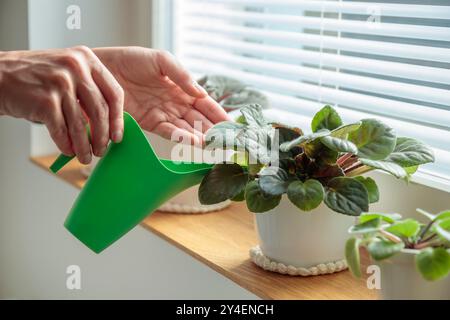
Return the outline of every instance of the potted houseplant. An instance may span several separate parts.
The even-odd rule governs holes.
[[[393,129],[376,119],[364,119],[356,123],[344,124],[336,111],[331,106],[325,106],[314,117],[311,124],[311,132],[306,134],[301,129],[270,122],[263,117],[261,106],[249,105],[240,109],[243,118],[236,122],[223,122],[216,125],[207,132],[206,143],[208,148],[216,149],[221,148],[235,150],[235,154],[229,162],[216,165],[204,178],[199,188],[199,199],[202,204],[214,204],[229,199],[236,201],[245,201],[249,210],[255,214],[260,246],[251,251],[252,258],[259,265],[269,270],[298,275],[310,275],[334,272],[346,268],[342,246],[348,236],[347,229],[362,212],[368,211],[369,204],[378,201],[379,193],[375,180],[360,175],[375,169],[380,169],[399,178],[408,179],[420,164],[435,161],[432,150],[419,141],[404,137],[397,137]]]
[[[380,280],[382,298],[387,299],[450,299],[450,232],[450,210],[444,211],[434,215],[419,209],[417,210],[429,220],[424,224],[414,219],[404,219],[398,214],[364,213],[360,215],[358,224],[351,227],[349,231],[353,236],[347,241],[345,250],[347,262],[353,274],[361,278],[360,259],[360,248],[364,248],[370,256],[379,266],[381,271]]]
[[[233,78],[221,75],[205,75],[197,81],[208,93],[208,95],[220,104],[228,113],[237,110],[241,107],[250,103],[257,103],[264,108],[269,108],[270,104],[266,95],[238,80]],[[208,205],[202,205],[197,198],[198,186],[194,186],[177,195],[158,209],[161,211],[187,213],[202,213],[214,211],[222,209],[226,207],[230,204],[229,200],[214,204]],[[145,132],[158,155],[163,158],[171,158],[171,152],[178,142],[170,141],[152,133]],[[188,154],[182,154],[178,160],[183,161],[192,161],[192,155],[197,147],[189,148]],[[88,177],[99,158],[94,158],[92,164],[83,169],[83,174]]]

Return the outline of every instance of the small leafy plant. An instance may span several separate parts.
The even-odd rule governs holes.
[[[264,108],[268,108],[270,104],[268,98],[262,93],[252,88],[240,81],[226,76],[216,75],[206,75],[197,81],[208,93],[212,98],[216,101],[228,112],[242,107],[251,103],[256,103]]]
[[[364,213],[359,216],[359,223],[351,227],[349,231],[354,236],[347,241],[345,250],[347,262],[352,273],[357,277],[361,277],[359,248],[362,247],[366,248],[371,257],[377,261],[383,260],[391,257],[397,254],[401,254],[402,249],[410,249],[417,250],[415,257],[416,266],[418,270],[426,280],[434,281],[446,277],[450,271],[450,210],[444,211],[436,215],[431,214],[418,208],[418,212],[422,213],[429,219],[429,223],[423,224],[413,219],[407,219],[401,220],[400,214]]]
[[[378,201],[379,197],[378,187],[373,179],[360,175],[375,169],[383,170],[399,178],[407,179],[422,164],[434,161],[433,151],[424,144],[414,139],[405,137],[397,137],[393,129],[376,119],[364,119],[356,123],[344,124],[335,109],[329,106],[324,107],[313,117],[311,125],[311,133],[305,134],[302,130],[266,120],[259,105],[253,104],[241,108],[242,118],[237,122],[228,121],[217,124],[208,131],[206,137],[207,147],[214,149],[230,149],[236,151],[230,163],[217,164],[204,178],[199,189],[199,199],[202,204],[214,204],[230,199],[236,201],[246,201],[248,209],[252,212],[259,213],[274,209],[279,203],[283,194],[287,194],[288,199],[301,210],[308,211],[318,207],[323,201],[331,209],[339,213],[356,216],[368,210],[369,204]]]

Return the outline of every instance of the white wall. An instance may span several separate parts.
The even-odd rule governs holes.
[[[0,299],[111,298],[172,298],[177,299],[220,298],[227,299],[256,298],[255,296],[141,227],[136,228],[120,241],[100,255],[93,254],[70,235],[63,227],[63,221],[79,191],[29,162],[30,150],[37,154],[54,149],[53,144],[45,146],[46,132],[22,120],[0,117]],[[143,0],[124,1],[118,0],[84,1],[38,0],[0,0],[0,50],[73,46],[80,43],[92,46],[121,45],[148,45],[150,32],[149,21],[149,4]],[[82,31],[72,31],[65,29],[65,9],[67,4],[80,4],[82,11]],[[82,272],[82,291],[71,291],[66,289],[66,267],[72,264],[80,265]]]

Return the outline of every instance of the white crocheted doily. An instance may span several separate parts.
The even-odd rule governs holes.
[[[291,265],[287,265],[272,260],[264,255],[261,250],[260,246],[256,246],[251,248],[249,252],[251,258],[254,263],[265,270],[293,276],[311,276],[318,275],[329,274],[345,270],[347,269],[347,264],[345,260],[341,260],[333,262],[323,263],[308,268],[302,267],[296,267]]]
[[[181,204],[172,202],[168,202],[164,204],[157,209],[159,211],[175,213],[190,214],[197,214],[218,211],[230,205],[231,201],[225,201],[220,203],[212,205],[198,206],[189,205],[185,204]]]

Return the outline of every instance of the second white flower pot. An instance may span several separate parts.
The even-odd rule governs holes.
[[[435,281],[429,281],[425,280],[416,268],[415,260],[416,250],[409,250],[405,249],[402,253],[397,254],[390,258],[379,263],[381,274],[381,295],[382,299],[392,300],[401,299],[441,299],[446,300],[450,299],[450,275],[447,278]]]
[[[291,269],[303,270],[303,267],[313,272],[281,272],[285,273],[293,273],[297,275],[309,275],[329,273],[340,271],[346,268],[344,260],[344,249],[345,243],[349,236],[348,229],[354,222],[356,218],[334,212],[324,204],[309,212],[303,212],[292,204],[284,195],[283,198],[277,207],[265,213],[255,214],[255,223],[259,239],[261,253],[270,261],[275,263],[272,268],[265,268],[270,270],[274,268],[277,262],[283,270],[283,265]]]

